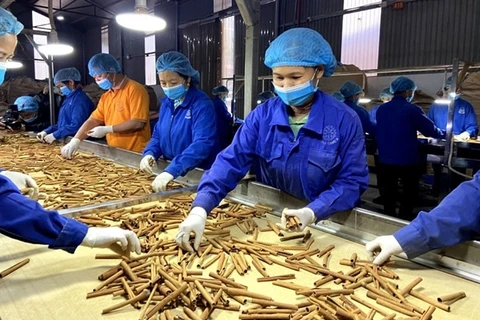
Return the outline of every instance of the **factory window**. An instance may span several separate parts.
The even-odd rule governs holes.
[[[155,64],[156,64],[155,43],[155,35],[150,35],[145,37],[145,85],[157,85],[157,78]]]
[[[370,69],[378,69],[380,29],[381,17],[381,8],[372,9],[343,15],[342,45],[341,60],[343,64],[353,64],[363,70]],[[381,3],[379,0],[344,0],[344,9],[350,9],[370,4]]]
[[[108,25],[106,25],[101,27],[101,49],[102,53],[109,53],[109,41],[108,34],[109,30]]]
[[[232,7],[232,0],[214,0],[214,12],[218,12],[229,8]]]
[[[46,32],[51,32],[51,27],[49,18],[45,16],[34,11],[32,11],[32,26],[34,31],[33,38],[34,42],[40,45],[47,44],[47,35],[43,34]],[[34,49],[34,65],[35,79],[39,80],[43,80],[48,78],[48,66],[43,60],[38,52]]]
[[[230,111],[231,105],[230,101],[232,100],[233,96],[233,77],[234,73],[235,49],[235,17],[232,16],[222,19],[221,20],[221,70],[222,84],[226,86],[229,90],[229,94],[227,98],[227,106]]]

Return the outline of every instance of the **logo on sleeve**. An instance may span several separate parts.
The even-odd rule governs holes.
[[[191,109],[188,109],[185,116],[185,119],[191,119]]]
[[[322,143],[326,144],[327,145],[332,145],[338,142],[339,138],[338,140],[337,130],[333,127],[334,126],[328,125],[324,128],[323,133],[323,138]]]
[[[464,107],[460,107],[459,111],[458,112],[458,113],[463,115],[464,113],[465,115],[465,108]]]

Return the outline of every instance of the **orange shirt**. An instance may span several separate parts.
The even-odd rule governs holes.
[[[132,119],[143,121],[147,124],[139,131],[128,133],[109,133],[106,137],[108,145],[114,147],[138,152],[142,152],[145,147],[151,138],[151,134],[149,120],[149,97],[147,92],[142,85],[130,79],[126,79],[125,83],[119,89],[106,91],[101,97],[96,110],[91,115],[92,118],[102,122],[107,126],[117,125]]]

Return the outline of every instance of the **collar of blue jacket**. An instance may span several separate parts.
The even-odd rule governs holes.
[[[319,109],[323,106],[324,102],[320,93],[321,92],[316,91],[314,99],[314,103],[312,103],[312,108],[309,115],[309,119],[307,123],[302,128],[309,130],[318,134],[319,135],[323,135],[324,124],[323,117],[323,113],[319,112]],[[284,108],[277,108],[272,117],[270,122],[270,126],[277,126],[290,127],[287,110],[288,106],[282,102],[280,98],[277,97],[270,100],[272,100],[271,104],[278,105],[283,103]]]

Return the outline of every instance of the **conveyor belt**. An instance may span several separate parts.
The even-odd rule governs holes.
[[[1,236],[0,241],[2,252],[0,259],[0,270],[10,266],[21,259],[29,257],[31,262],[6,278],[0,279],[0,316],[3,320],[22,319],[54,320],[59,319],[79,320],[90,319],[138,319],[139,311],[129,306],[105,316],[100,315],[103,309],[124,300],[124,298],[112,298],[112,296],[105,296],[86,300],[85,295],[98,285],[97,276],[109,268],[118,264],[119,260],[95,260],[94,255],[105,251],[80,247],[73,256],[64,252],[51,250],[38,246],[26,244]],[[434,313],[434,319],[475,319],[479,308],[475,298],[479,287],[478,284],[403,260],[399,260],[394,271],[400,275],[400,280],[396,281],[401,287],[406,285],[419,276],[425,280],[417,287],[424,288],[422,292],[432,298],[442,294],[464,291],[468,297],[453,304],[451,313],[438,310]],[[340,259],[349,257],[354,252],[364,259],[364,247],[336,236],[313,229],[312,233],[315,239],[314,247],[323,248],[331,244],[335,245],[330,264],[330,269],[347,271],[349,267],[339,266]],[[304,297],[295,295],[293,291],[274,286],[270,283],[257,283],[256,278],[261,277],[255,269],[241,277],[235,273],[231,276],[238,282],[247,285],[250,291],[259,292],[281,302],[294,303],[305,301]],[[304,271],[297,272],[274,265],[266,267],[270,275],[293,273],[297,275],[293,282],[310,287],[320,277]],[[211,319],[238,319],[238,312],[216,311],[212,314]],[[279,238],[272,232],[261,232],[258,240],[275,243]],[[232,234],[241,239],[247,239],[251,237],[243,234],[237,227],[231,227]],[[428,307],[425,303],[411,297],[407,299],[423,308]],[[261,229],[266,226],[266,219],[255,219]],[[366,299],[364,289],[359,289],[358,296]],[[175,234],[176,230],[169,230],[168,235],[171,239]],[[278,217],[269,215],[268,218],[277,223]],[[207,276],[210,269],[206,269],[203,274]],[[379,315],[374,319],[382,319]],[[296,244],[293,240],[290,244]]]

